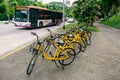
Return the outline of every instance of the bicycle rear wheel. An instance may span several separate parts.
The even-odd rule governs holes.
[[[33,53],[33,55],[32,59],[31,59],[29,64],[27,68],[27,72],[26,70],[27,75],[30,75],[35,65],[39,55],[38,52],[34,52],[36,53]]]
[[[74,47],[76,54],[79,54],[81,50],[82,47],[80,46],[82,45],[77,42],[72,42],[72,46]],[[73,52],[73,54],[74,54],[74,53]]]
[[[91,38],[89,36],[86,40],[87,45],[90,45],[91,43]]]
[[[85,40],[88,46],[89,45],[91,44],[91,38],[87,33],[87,38],[86,36]]]
[[[91,43],[91,37],[89,33],[85,32],[83,34],[83,38],[84,38],[87,45],[90,45]]]
[[[87,44],[84,37],[81,36],[81,51],[84,52],[86,50]]]
[[[87,46],[86,38],[84,37],[85,33],[83,32],[82,31],[80,38],[81,36],[82,44],[81,43],[82,48],[81,51],[84,52]]]
[[[87,37],[86,41],[89,46],[91,43],[91,39],[92,33],[89,31],[87,31],[88,39]]]
[[[87,31],[88,36],[91,38],[92,34],[92,32],[91,31]]]
[[[72,49],[67,49],[63,51],[68,54],[68,58],[64,60],[58,60],[59,63],[64,66],[70,65],[74,60],[76,55],[75,51]],[[60,53],[59,56],[60,57],[64,56],[63,53]]]

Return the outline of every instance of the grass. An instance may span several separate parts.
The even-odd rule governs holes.
[[[103,24],[110,26],[114,28],[120,29],[120,11],[118,14],[113,16],[106,20],[101,22]]]
[[[71,23],[66,25],[65,24],[65,29],[64,30],[70,30],[72,28],[78,25],[76,24],[78,23]],[[63,29],[64,28],[60,28],[60,30],[63,30]]]
[[[93,27],[89,26],[88,29],[91,31],[95,32],[99,31],[94,25]]]
[[[69,24],[68,24],[65,26],[65,30],[69,30],[74,27],[77,26],[77,23],[71,23]],[[99,30],[95,27],[91,27],[89,25],[88,29],[91,31],[96,32]],[[61,30],[63,30],[63,28],[58,29]]]

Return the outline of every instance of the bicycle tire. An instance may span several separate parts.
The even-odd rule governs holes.
[[[37,47],[37,43],[35,42],[31,44],[29,48],[29,52],[32,52],[33,54],[34,48],[36,48]]]
[[[83,53],[86,49],[87,45],[84,39],[81,37],[82,42],[81,45],[81,50]]]
[[[80,43],[76,42],[72,42],[72,46],[74,47],[76,54],[79,54],[81,52],[81,48],[82,48]]]
[[[58,61],[61,65],[66,66],[70,65],[74,60],[76,55],[75,56],[75,51],[72,49],[68,49],[64,50],[64,52],[65,50],[68,55],[69,56],[68,59],[62,60],[58,60]],[[61,52],[59,55],[59,57],[63,56]],[[73,51],[72,56],[70,52],[72,51],[72,53]],[[70,61],[67,60],[70,59]],[[73,54],[74,52],[74,56]]]
[[[89,31],[87,31],[88,38],[86,40],[87,45],[90,45],[91,43],[91,39],[92,33]]]
[[[34,67],[38,58],[38,53],[34,53],[32,59],[31,59],[29,64],[27,68],[27,72],[26,70],[27,75],[30,75],[33,70]]]
[[[92,34],[92,32],[91,31],[87,31],[88,36],[91,38]]]
[[[85,39],[88,46],[89,45],[91,44],[91,39],[89,35],[87,39]]]
[[[91,43],[91,37],[92,33],[90,31],[86,31],[82,33],[82,37],[84,38],[87,45],[90,45]],[[83,35],[87,35],[88,37],[87,38]]]
[[[86,40],[84,36],[84,32],[81,33],[81,38],[83,42],[82,47],[85,48],[85,49],[81,49],[82,52],[84,52],[86,48],[87,47],[87,43]],[[83,45],[84,45],[84,46],[83,47]]]

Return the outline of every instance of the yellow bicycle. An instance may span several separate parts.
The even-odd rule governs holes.
[[[59,36],[58,41],[63,41],[64,43],[64,45],[62,46],[66,47],[70,47],[74,48],[74,49],[77,55],[81,50],[81,45],[77,40],[79,39],[75,40],[77,39],[73,40],[75,37],[80,37],[75,35],[74,35],[70,32],[72,31],[68,31],[64,34],[56,34],[53,36]],[[51,30],[50,29],[46,29],[50,32],[50,36],[52,39],[53,35],[53,34]],[[71,41],[71,39],[72,39],[72,40]]]
[[[83,31],[79,30],[80,29],[76,27],[72,29],[71,30],[71,35],[73,35],[75,37],[70,40],[73,42],[77,42],[80,46],[81,44],[81,51],[84,52],[86,48],[86,44],[84,38],[81,36],[82,32]]]
[[[31,47],[33,56],[32,59],[30,61],[29,65],[28,65],[26,73],[29,75],[30,75],[35,65],[37,60],[38,60],[39,55],[42,54],[43,58],[47,60],[55,62],[55,63],[58,68],[58,66],[56,62],[57,61],[61,64],[64,69],[64,66],[66,66],[70,64],[74,61],[75,57],[75,52],[74,48],[66,47],[65,49],[64,45],[63,47],[64,43],[58,42],[55,41],[56,37],[54,38],[46,38],[42,41],[39,41],[38,39],[38,35],[36,33],[32,32],[31,31],[32,35],[33,35],[37,37],[37,41],[36,42],[35,47],[33,47],[33,50]],[[54,44],[55,49],[56,48],[53,54],[50,52],[49,53],[51,56],[48,55],[47,52],[51,44]],[[47,46],[44,48],[43,46],[44,42],[47,42]]]
[[[86,29],[82,29],[82,31],[81,35],[85,41],[87,45],[90,45],[91,44],[91,40],[92,32],[90,30]]]

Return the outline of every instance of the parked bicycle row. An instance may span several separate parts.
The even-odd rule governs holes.
[[[63,67],[70,65],[75,59],[76,55],[80,53],[82,51],[83,53],[86,49],[87,45],[90,45],[91,43],[91,37],[92,33],[87,29],[83,29],[78,27],[76,27],[64,33],[60,34],[53,34],[51,30],[47,28],[46,28],[49,33],[50,33],[49,36],[42,40],[40,39],[39,41],[39,37],[35,32],[31,32],[31,33],[34,37],[35,35],[37,39],[30,47],[30,52],[32,53],[33,57],[31,59],[26,71],[27,75],[30,75],[33,70],[34,67],[40,55],[42,56],[42,58],[46,59],[46,60],[54,62],[57,67],[59,67],[58,65],[59,63],[62,67],[63,70],[65,68]]]

